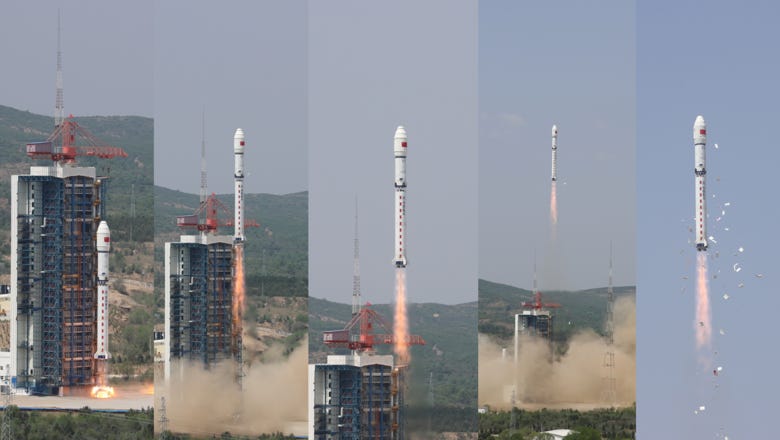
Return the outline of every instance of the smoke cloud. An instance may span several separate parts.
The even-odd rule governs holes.
[[[507,353],[506,359],[502,359],[502,348],[484,335],[479,335],[479,404],[501,409],[511,409],[512,390],[516,385],[515,406],[526,409],[537,409],[543,407],[577,407],[582,409],[609,406],[602,403],[602,379],[607,372],[603,364],[607,346],[606,339],[589,330],[578,333],[569,340],[567,352],[561,357],[553,360],[548,342],[536,337],[521,337],[517,368],[515,370],[512,353]],[[614,340],[616,391],[618,406],[629,406],[635,401],[636,343],[636,325],[635,302],[633,298],[621,298],[615,301],[614,316]]]
[[[285,359],[280,354],[277,360],[245,367],[242,392],[235,381],[236,370],[233,361],[225,361],[209,370],[204,370],[202,365],[191,362],[179,362],[171,365],[171,382],[159,385],[156,400],[155,431],[159,432],[160,397],[166,396],[166,410],[169,421],[168,429],[173,432],[197,434],[217,434],[228,431],[234,434],[249,435],[277,432],[300,434],[306,433],[307,407],[306,381],[307,375],[308,343],[304,343]]]

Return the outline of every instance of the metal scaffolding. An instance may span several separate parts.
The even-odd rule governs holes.
[[[387,359],[375,359],[370,355],[329,360],[327,364],[318,364],[314,366],[313,375],[313,413],[312,426],[313,440],[356,440],[365,439],[398,440],[404,439],[404,424],[403,420],[405,387],[404,382],[406,369],[402,367],[393,368]]]
[[[62,356],[63,360],[62,385],[67,387],[90,385],[94,384],[96,340],[96,261],[94,212],[94,179],[83,176],[72,176],[64,179],[64,232],[63,236],[64,250],[64,258],[62,296]]]
[[[361,404],[362,374],[360,368],[347,365],[323,365],[320,373],[323,377],[322,386],[326,386],[327,398],[326,403],[314,404],[314,410],[315,438],[324,440],[334,438],[346,440],[360,440],[360,418]]]
[[[167,331],[170,336],[170,359],[186,359],[203,363],[204,367],[209,368],[222,360],[230,358],[231,354],[230,337],[231,331],[232,279],[232,245],[224,243],[212,243],[208,245],[196,242],[171,243],[171,255],[169,279],[170,285],[170,327]]]
[[[173,252],[177,257],[178,265],[178,271],[171,271],[170,278],[171,290],[170,294],[171,326],[169,333],[171,338],[171,356],[175,358],[197,359],[205,361],[205,335],[206,309],[205,305],[206,293],[207,260],[205,246],[197,243],[176,243]]]
[[[232,281],[233,277],[232,270],[233,248],[231,244],[223,243],[210,243],[208,247],[208,282],[207,359],[208,364],[215,363],[231,357],[232,304],[233,299],[232,290]]]
[[[17,310],[17,385],[35,393],[46,393],[59,387],[62,363],[61,330],[61,296],[63,265],[61,256],[63,251],[63,199],[64,183],[62,179],[49,176],[19,176],[19,184],[25,197],[15,220],[17,224],[17,283],[18,287]]]

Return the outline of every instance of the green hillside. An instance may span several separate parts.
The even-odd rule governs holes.
[[[554,337],[556,342],[563,342],[578,331],[588,328],[592,329],[599,334],[603,334],[607,302],[607,287],[576,291],[542,291],[542,300],[546,303],[559,303],[561,307],[553,310],[554,318]],[[532,301],[533,292],[524,289],[480,279],[478,284],[479,294],[479,332],[491,336],[499,341],[510,342],[514,328],[513,315],[521,311],[523,302]],[[634,297],[636,292],[635,286],[621,286],[613,288],[615,299],[626,296]]]
[[[421,411],[410,411],[409,423],[417,426],[426,424],[416,419],[413,414],[427,414],[431,411],[423,409],[428,405],[429,391],[428,383],[431,371],[433,374],[433,394],[436,410],[434,414],[457,414],[459,420],[453,424],[442,417],[435,423],[434,430],[439,431],[476,429],[475,409],[477,404],[477,336],[476,331],[477,303],[446,305],[430,303],[415,303],[408,306],[410,332],[424,337],[427,345],[412,347],[411,377],[408,402],[413,407],[419,407]],[[327,349],[322,342],[322,331],[343,328],[351,318],[351,305],[314,298],[309,298],[309,340],[310,362],[325,362],[327,354],[345,354],[349,351],[345,349],[334,350]],[[371,306],[391,324],[393,315],[392,305],[384,304]],[[378,348],[378,353],[391,353],[391,347]]]
[[[151,118],[132,116],[89,116],[74,118],[76,122],[108,145],[121,147],[128,153],[128,157],[105,160],[83,157],[77,159],[78,166],[96,166],[99,175],[108,176],[107,219],[112,225],[112,238],[119,240],[129,239],[132,231],[134,241],[151,241],[153,232],[151,228],[153,196],[153,122]],[[35,114],[0,105],[0,185],[0,210],[7,211],[10,198],[10,175],[16,173],[28,173],[30,165],[49,165],[51,161],[29,159],[25,153],[25,146],[27,142],[44,141],[53,130],[53,117]],[[0,212],[0,229],[8,229],[10,214],[6,215]],[[131,217],[132,200],[135,204],[135,217]]]

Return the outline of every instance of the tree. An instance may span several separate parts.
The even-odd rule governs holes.
[[[569,435],[564,438],[567,440],[601,440],[602,438],[600,432],[595,429],[586,427],[582,427],[576,429],[574,433]]]

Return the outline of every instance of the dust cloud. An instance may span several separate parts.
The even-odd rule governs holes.
[[[585,409],[606,406],[602,404],[602,378],[606,376],[606,369],[603,365],[607,346],[606,340],[590,330],[575,334],[568,342],[566,354],[553,360],[550,345],[539,337],[521,337],[517,369],[510,353],[502,360],[502,348],[485,335],[479,334],[479,404],[499,409],[511,409],[512,389],[516,389],[515,406],[526,409],[575,407]],[[614,342],[616,391],[618,406],[628,406],[635,402],[636,342],[636,325],[635,302],[633,298],[621,298],[615,301],[614,316]]]
[[[236,368],[232,361],[225,361],[209,370],[204,370],[201,364],[190,362],[177,362],[171,365],[171,383],[160,385],[156,401],[155,430],[159,433],[160,397],[166,396],[166,415],[169,420],[168,429],[173,432],[200,434],[218,434],[227,431],[233,434],[252,435],[277,432],[302,434],[306,432],[307,409],[306,380],[307,376],[308,344],[304,342],[284,360],[280,350],[274,360],[245,367],[242,392],[235,380]],[[266,360],[273,357],[266,353]]]

